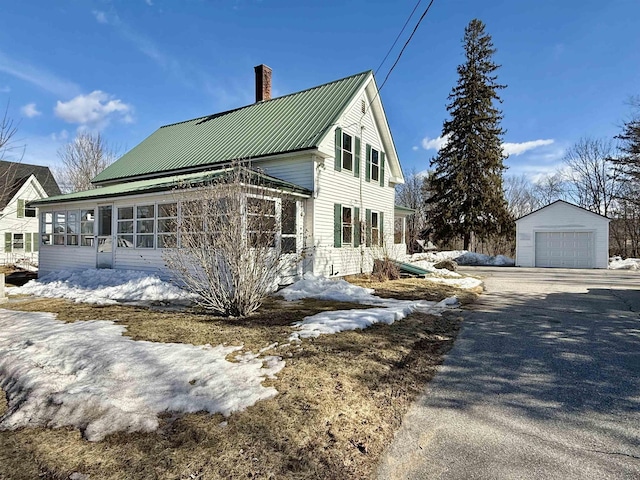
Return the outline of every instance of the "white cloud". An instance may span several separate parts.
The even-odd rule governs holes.
[[[79,94],[80,90],[76,84],[60,78],[53,74],[29,64],[13,59],[7,55],[0,51],[0,71],[32,84],[46,91],[62,97],[68,97]]]
[[[417,146],[413,146],[412,149],[414,151],[418,151],[419,149],[419,147]]]
[[[421,143],[422,147],[426,150],[439,150],[447,144],[450,138],[450,134],[432,139],[428,137],[424,138]]]
[[[153,6],[153,1],[151,0],[145,0],[145,1],[148,6]]]
[[[11,88],[8,86],[0,86],[0,93],[7,93],[11,92]]]
[[[544,146],[550,145],[554,143],[554,139],[541,139],[537,140],[529,141],[518,143],[503,143],[502,145],[504,154],[511,155],[517,156],[522,154],[528,151],[539,147]]]
[[[53,141],[64,141],[68,139],[69,137],[69,132],[65,129],[64,129],[58,133],[54,132],[50,136]]]
[[[20,110],[22,114],[23,115],[28,118],[32,118],[38,116],[42,114],[42,112],[38,111],[35,103],[30,103],[28,104],[23,106]]]
[[[54,110],[56,116],[70,123],[76,123],[82,126],[90,126],[98,128],[106,126],[112,118],[118,118],[125,123],[130,123],[133,121],[131,116],[133,107],[100,90],[96,90],[86,95],[79,95],[67,102],[58,101]]]
[[[99,23],[103,24],[107,24],[109,23],[105,12],[97,10],[93,10],[92,13],[98,22]]]

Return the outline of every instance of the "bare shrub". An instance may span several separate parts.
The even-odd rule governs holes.
[[[197,295],[196,302],[204,308],[218,314],[244,317],[259,308],[265,298],[277,288],[281,272],[297,263],[295,229],[296,213],[295,200],[275,193],[264,185],[258,173],[243,167],[232,167],[207,185],[196,188],[185,186],[177,191],[179,211],[174,244],[164,250],[164,260],[179,285]],[[289,234],[292,222],[294,235]]]
[[[400,278],[400,272],[397,266],[392,260],[387,257],[381,259],[375,259],[373,265],[372,278],[377,281],[382,282],[388,280],[395,280]]]

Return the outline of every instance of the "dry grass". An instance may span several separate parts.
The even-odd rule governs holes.
[[[145,434],[115,434],[98,443],[85,442],[76,429],[23,429],[11,432],[0,432],[0,479],[66,479],[73,471],[88,474],[92,479],[219,478],[323,478],[330,479],[363,478],[370,476],[384,448],[390,441],[409,405],[433,376],[444,355],[451,348],[462,319],[453,314],[438,317],[422,314],[415,314],[391,326],[381,325],[362,331],[346,332],[303,341],[301,349],[293,347],[277,350],[286,358],[286,366],[271,383],[279,394],[225,420],[221,415],[193,414],[166,416],[157,432]],[[170,342],[244,344],[246,349],[255,351],[274,342],[284,342],[291,332],[290,323],[320,311],[359,307],[355,305],[309,300],[291,303],[272,298],[256,315],[244,320],[223,319],[190,312],[165,312],[133,307],[114,306],[96,307],[59,300],[36,300],[11,304],[12,308],[27,311],[53,311],[63,320],[114,319],[127,326],[127,334],[136,339]],[[398,280],[376,285],[379,295],[437,300],[459,292],[417,280]],[[0,414],[6,410],[6,402],[0,398]],[[472,295],[461,295],[465,301],[472,301]],[[375,286],[364,278],[359,283]]]

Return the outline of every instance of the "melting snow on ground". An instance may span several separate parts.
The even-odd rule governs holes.
[[[445,260],[453,260],[460,265],[489,266],[514,266],[516,261],[503,255],[492,256],[463,250],[455,250],[453,251],[431,252],[416,254],[409,257],[409,261],[413,262],[422,260],[433,264]]]
[[[298,300],[304,298],[313,298],[337,301],[350,301],[367,305],[376,305],[376,308],[346,310],[323,312],[312,316],[306,317],[303,321],[292,324],[296,331],[289,337],[289,341],[298,341],[302,338],[314,338],[324,334],[332,334],[348,330],[364,329],[378,323],[391,324],[404,318],[415,311],[439,315],[448,308],[456,308],[459,304],[455,297],[446,298],[440,302],[426,301],[415,301],[388,299],[375,296],[372,289],[365,288],[353,285],[341,279],[334,280],[321,277],[317,277],[312,274],[305,274],[304,278],[279,292],[286,300]]]
[[[640,270],[640,259],[632,258],[628,258],[623,260],[620,256],[610,258],[609,263],[609,269],[632,270]]]
[[[190,303],[190,296],[186,292],[154,275],[138,271],[102,269],[89,269],[82,271],[61,271],[50,273],[37,280],[32,280],[23,286],[9,290],[9,294],[13,295],[24,294],[45,297],[65,298],[79,302],[98,304],[112,304],[120,302],[139,302],[166,301],[176,303]]]
[[[114,432],[153,431],[159,426],[157,415],[162,412],[189,412],[204,411],[229,415],[277,394],[275,388],[262,386],[264,379],[272,377],[285,366],[279,357],[262,357],[249,353],[238,357],[237,362],[226,361],[226,356],[243,347],[235,346],[204,346],[136,341],[122,335],[126,328],[109,321],[84,321],[65,323],[55,319],[54,314],[0,310],[0,386],[8,395],[9,409],[0,419],[0,429],[13,429],[28,426],[62,427],[70,425],[79,428],[88,440],[97,441]]]

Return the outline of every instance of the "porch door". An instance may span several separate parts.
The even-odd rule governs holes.
[[[113,264],[113,247],[114,245],[112,232],[113,216],[113,209],[112,205],[103,205],[98,207],[97,224],[98,230],[97,241],[96,268],[112,268]]]

